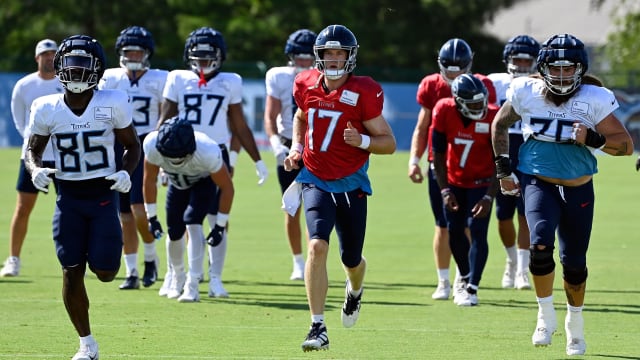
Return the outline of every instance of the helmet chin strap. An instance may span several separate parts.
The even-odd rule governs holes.
[[[69,82],[65,84],[65,88],[71,92],[74,93],[79,94],[77,93],[82,93],[94,87],[96,85],[90,85],[86,82]]]

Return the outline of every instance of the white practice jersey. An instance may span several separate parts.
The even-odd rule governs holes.
[[[22,148],[21,159],[24,159],[28,143],[30,111],[32,102],[39,97],[64,92],[64,88],[57,77],[49,80],[45,80],[40,77],[36,71],[20,79],[15,85],[13,89],[11,103],[11,110],[16,129],[24,139]],[[54,159],[51,143],[49,143],[45,149],[42,156],[43,161],[53,161]]]
[[[53,147],[57,171],[56,179],[77,181],[108,176],[116,172],[116,164],[114,150],[115,137],[114,130],[128,127],[132,122],[132,110],[126,93],[118,90],[96,90],[85,111],[79,116],[74,114],[64,102],[64,94],[59,94],[42,97],[33,102],[31,112],[30,127],[31,133],[43,136],[49,136]]]
[[[596,125],[620,106],[612,92],[604,87],[582,84],[570,100],[558,106],[544,99],[543,91],[545,87],[543,79],[521,77],[513,80],[506,97],[511,103],[515,112],[521,116],[523,134],[525,141],[531,136],[537,140],[557,143],[570,142],[574,122],[579,122],[584,124],[594,131]]]
[[[277,117],[277,128],[278,134],[288,139],[292,139],[293,117],[298,108],[293,98],[293,85],[296,74],[296,68],[291,66],[273,67],[267,71],[265,78],[266,94],[279,100],[281,104],[281,110]]]
[[[169,180],[172,185],[179,189],[187,189],[200,180],[220,170],[224,164],[221,151],[219,145],[205,134],[195,130],[196,149],[191,158],[179,166],[176,166],[167,161],[156,148],[158,133],[156,130],[147,135],[143,143],[143,149],[146,161],[152,164],[159,166],[169,176]]]
[[[229,146],[231,135],[228,125],[228,109],[230,105],[242,103],[242,78],[237,74],[233,73],[221,72],[211,79],[205,85],[199,86],[200,76],[189,70],[174,70],[169,73],[163,93],[163,97],[178,104],[178,115],[180,119],[190,120],[195,130],[202,132],[219,144]]]
[[[513,79],[512,75],[508,73],[494,73],[487,75],[492,82],[496,91],[496,97],[497,101],[496,105],[500,106],[506,102],[507,98],[507,91]],[[510,134],[522,134],[521,121],[516,121],[508,130]]]
[[[99,89],[116,89],[124,91],[129,95],[129,99],[133,110],[133,123],[136,129],[137,135],[143,135],[155,130],[158,121],[160,109],[160,105],[163,99],[162,94],[167,77],[169,71],[154,69],[149,69],[134,83],[129,79],[126,69],[122,68],[112,68],[106,70],[98,85]]]

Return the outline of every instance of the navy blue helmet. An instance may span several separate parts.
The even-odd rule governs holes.
[[[75,93],[81,93],[90,89],[96,86],[103,75],[106,67],[106,57],[103,48],[97,40],[87,35],[74,35],[64,39],[61,43],[55,55],[54,62],[54,68],[59,80],[68,91]]]
[[[116,40],[115,48],[120,60],[120,66],[132,70],[140,70],[148,68],[150,66],[149,61],[154,52],[155,46],[152,34],[146,29],[140,26],[131,26],[122,30]],[[130,60],[125,56],[125,51],[130,51],[135,50],[146,52],[142,59],[137,61]]]
[[[156,148],[160,153],[164,157],[176,160],[174,163],[176,165],[181,162],[187,157],[195,152],[196,148],[195,134],[191,123],[187,120],[179,119],[177,116],[166,120],[159,126],[157,139]]]
[[[353,33],[346,27],[342,25],[330,25],[321,31],[317,37],[313,49],[315,56],[317,69],[325,74],[328,79],[333,80],[339,79],[346,74],[352,72],[356,66],[356,57],[359,46]],[[327,69],[323,56],[326,49],[338,49],[347,51],[347,59],[343,69]]]
[[[451,85],[452,94],[456,103],[458,109],[463,116],[473,120],[482,120],[486,116],[488,107],[488,91],[484,84],[481,80],[470,74],[461,74],[455,78]]]
[[[550,92],[559,95],[568,95],[575,91],[581,84],[582,78],[587,71],[589,63],[587,52],[585,48],[584,43],[571,34],[559,34],[551,37],[543,43],[537,58],[538,71],[544,79],[545,85]],[[564,75],[567,67],[575,67],[575,72],[570,74]],[[560,70],[559,74],[551,75],[550,66]]]
[[[503,61],[507,67],[507,72],[511,74],[515,77],[532,75],[536,71],[537,67],[536,59],[540,49],[540,45],[533,37],[526,35],[519,35],[510,39],[506,44],[503,51]],[[513,63],[513,59],[523,59],[531,61],[531,65],[527,67],[522,67]]]
[[[444,80],[450,84],[453,80],[448,72],[459,73],[461,72],[466,73],[470,72],[473,58],[473,53],[470,46],[463,40],[456,37],[445,42],[439,50],[438,61],[440,72]]]
[[[201,71],[205,74],[209,74],[219,70],[226,59],[226,54],[227,50],[225,41],[223,35],[216,30],[209,27],[202,27],[191,32],[187,38],[184,50],[184,61],[190,66],[192,70],[198,73]],[[206,61],[206,64],[201,64],[201,61]]]
[[[295,66],[295,58],[304,59],[314,59],[314,52],[313,48],[316,40],[317,35],[313,31],[306,29],[299,29],[292,33],[287,40],[285,45],[284,52],[289,59],[289,66]]]

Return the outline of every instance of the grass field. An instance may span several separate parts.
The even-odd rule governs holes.
[[[534,292],[500,289],[505,253],[497,236],[495,217],[490,227],[490,253],[479,293],[480,306],[460,309],[450,301],[433,301],[430,296],[437,282],[431,247],[433,221],[428,209],[425,187],[412,184],[406,176],[407,152],[389,156],[373,156],[370,171],[375,195],[370,198],[368,229],[365,249],[368,265],[360,320],[354,328],[344,329],[340,322],[344,280],[334,236],[329,261],[330,286],[325,314],[331,345],[329,352],[303,353],[300,348],[310,322],[303,283],[288,281],[292,262],[284,235],[277,180],[273,171],[265,186],[258,187],[254,169],[245,153],[241,155],[235,178],[236,197],[232,213],[229,251],[223,276],[230,299],[208,299],[206,283],[201,285],[201,303],[183,304],[157,296],[159,282],[148,289],[124,292],[116,288],[123,278],[124,266],[114,283],[101,283],[92,275],[86,279],[91,305],[92,331],[100,346],[101,359],[515,359],[566,359],[563,321],[566,310],[561,278],[556,278],[555,302],[560,326],[549,348],[533,348],[530,339],[537,312]],[[596,177],[596,216],[588,260],[589,276],[584,317],[587,347],[586,359],[640,359],[640,280],[638,203],[640,199],[639,175],[634,168],[635,157],[617,158],[602,155],[599,159],[600,172]],[[23,266],[20,278],[0,278],[0,359],[69,359],[77,350],[78,337],[68,319],[61,298],[61,274],[51,239],[51,219],[54,195],[41,196],[32,217],[22,256]],[[4,149],[0,151],[0,226],[4,234],[0,239],[0,258],[7,256],[9,227],[14,205],[19,149]],[[163,274],[165,259],[163,242],[158,242]],[[263,154],[271,170],[275,164],[272,154]]]

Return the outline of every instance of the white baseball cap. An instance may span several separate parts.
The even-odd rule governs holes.
[[[37,56],[44,52],[49,51],[57,51],[57,46],[56,42],[50,39],[45,39],[38,42],[36,47],[35,50],[35,56]]]

